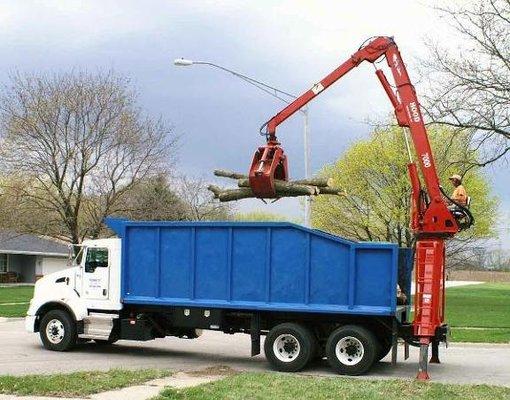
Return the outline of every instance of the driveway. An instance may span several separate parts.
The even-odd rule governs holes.
[[[175,370],[201,369],[213,365],[226,365],[239,370],[269,371],[269,366],[262,354],[253,358],[249,357],[250,347],[250,337],[244,334],[226,335],[218,332],[204,331],[203,337],[193,340],[171,338],[161,339],[145,342],[120,341],[114,345],[105,347],[89,343],[79,345],[74,351],[63,353],[48,351],[42,348],[38,335],[25,332],[22,320],[10,321],[0,323],[0,368],[1,374],[21,375],[25,374],[67,372],[86,370],[106,370],[112,368],[161,368]],[[457,383],[480,383],[510,386],[510,345],[493,345],[455,344],[446,349],[441,348],[441,365],[430,365],[429,372],[434,381]],[[416,349],[411,348],[411,357],[406,361],[400,360],[396,367],[392,367],[388,357],[374,367],[370,373],[373,378],[397,377],[402,378],[414,378],[416,374],[418,355]],[[327,361],[319,362],[305,370],[305,374],[335,376],[328,367]],[[399,358],[404,351],[399,351]]]

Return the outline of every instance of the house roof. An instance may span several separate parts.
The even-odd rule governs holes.
[[[9,254],[43,255],[60,257],[68,255],[68,249],[67,245],[57,241],[40,237],[32,234],[20,234],[12,231],[0,230],[0,253]]]

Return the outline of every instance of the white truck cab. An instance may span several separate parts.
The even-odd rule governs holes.
[[[44,346],[52,350],[64,350],[72,346],[77,339],[93,339],[97,341],[114,342],[115,338],[111,337],[114,321],[122,307],[120,300],[121,243],[120,239],[85,240],[80,246],[75,246],[77,255],[68,269],[50,274],[37,281],[25,322],[26,328],[29,332],[39,332]]]

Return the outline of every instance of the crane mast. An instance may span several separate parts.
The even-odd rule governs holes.
[[[398,125],[404,127],[410,160],[408,168],[411,185],[411,217],[410,226],[416,238],[414,263],[416,292],[414,306],[414,320],[412,324],[412,331],[415,341],[420,347],[420,355],[418,379],[427,379],[428,346],[432,343],[432,357],[430,362],[438,362],[438,346],[444,325],[445,289],[445,240],[453,236],[464,227],[449,209],[447,200],[443,196],[431,147],[414,87],[411,82],[398,48],[393,38],[380,36],[373,39],[359,48],[350,58],[271,118],[263,127],[267,142],[256,151],[249,173],[250,186],[257,197],[275,197],[274,179],[288,180],[287,159],[277,139],[276,132],[278,126],[353,69],[365,61],[373,64],[381,58],[385,58],[392,75],[394,85],[390,84],[384,72],[376,67],[376,74],[393,107]],[[417,157],[417,162],[413,161],[408,139],[408,132]],[[423,189],[418,171],[418,165],[424,181]]]

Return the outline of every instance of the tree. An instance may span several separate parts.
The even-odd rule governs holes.
[[[220,203],[214,200],[212,195],[207,188],[208,184],[202,179],[197,179],[181,176],[176,179],[177,194],[183,204],[187,220],[196,221],[228,220],[232,219],[232,206],[224,203]]]
[[[158,174],[139,181],[124,195],[115,209],[114,214],[134,220],[152,220],[156,221],[167,220],[175,220],[180,221],[190,219],[186,203],[182,200],[171,185],[165,174]]]
[[[31,75],[15,74],[0,94],[1,160],[2,172],[7,176],[16,175],[17,179],[8,179],[12,184],[3,188],[5,192],[16,191],[23,210],[27,211],[16,228],[20,230],[60,237],[77,244],[86,236],[97,237],[102,228],[102,221],[104,217],[113,213],[121,200],[139,181],[164,171],[172,159],[172,153],[177,137],[161,120],[145,116],[136,105],[136,94],[129,88],[128,80],[111,72],[101,72],[93,74],[82,72],[51,75]],[[41,220],[48,223],[41,227]]]
[[[64,237],[62,225],[60,217],[57,213],[47,210],[40,210],[35,202],[31,201],[25,194],[33,184],[29,178],[19,174],[10,174],[12,175],[2,177],[0,181],[0,228],[7,229],[20,233],[32,233],[47,234],[56,238],[60,238]],[[33,187],[33,197],[40,197],[45,195]]]
[[[409,229],[410,185],[406,167],[408,160],[401,128],[395,127],[375,131],[370,138],[356,143],[334,164],[323,168],[322,175],[334,178],[334,185],[345,189],[347,196],[316,198],[312,208],[312,220],[315,227],[355,240],[370,241],[386,241],[396,243],[400,246],[409,247],[413,245],[413,238]],[[490,193],[489,184],[480,169],[471,169],[464,177],[464,182],[469,194],[473,199],[472,211],[476,219],[476,225],[461,235],[456,243],[457,254],[465,247],[467,242],[493,235],[497,201]],[[453,138],[449,128],[435,126],[430,128],[429,132],[439,174],[442,182],[447,182],[447,177],[462,170],[463,165],[452,164],[451,160],[463,159],[467,152],[472,157],[475,153],[467,151],[470,141],[470,135],[466,133]],[[471,158],[466,160],[466,165],[477,160]]]
[[[461,2],[456,6],[443,7],[438,9],[457,32],[459,45],[453,49],[448,47],[443,43],[429,43],[430,54],[422,61],[427,82],[431,86],[424,98],[425,109],[432,121],[464,130],[470,129],[476,132],[477,148],[483,148],[485,153],[482,158],[475,161],[473,165],[483,166],[500,159],[510,151],[510,43],[507,39],[510,35],[510,2],[506,0],[479,0],[472,2]]]

